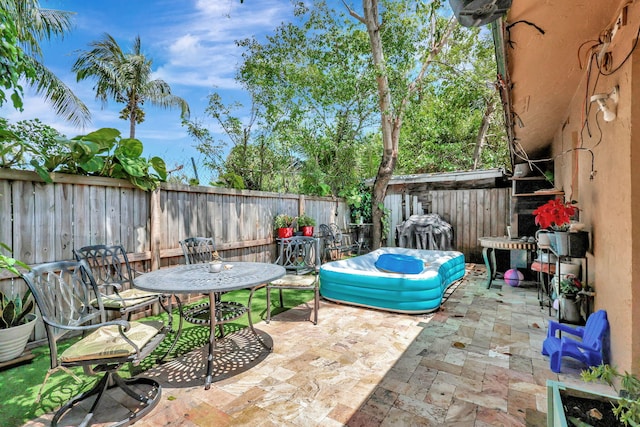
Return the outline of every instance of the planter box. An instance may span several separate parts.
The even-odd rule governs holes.
[[[568,424],[562,399],[566,396],[572,396],[606,402],[609,404],[613,401],[617,400],[617,397],[584,389],[577,386],[570,386],[558,381],[547,380],[547,399],[548,403],[547,418],[547,427],[567,427],[573,424]]]
[[[558,255],[580,258],[585,256],[589,246],[589,233],[585,231],[573,232],[563,232],[555,231],[555,249]],[[552,246],[553,248],[553,241]]]

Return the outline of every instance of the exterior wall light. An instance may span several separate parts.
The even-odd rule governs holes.
[[[591,102],[595,102],[599,105],[599,110],[603,112],[603,118],[605,122],[610,122],[616,119],[616,109],[618,101],[618,93],[619,89],[618,86],[615,86],[610,93],[604,93],[594,94],[590,99]],[[612,107],[609,106],[610,103]]]

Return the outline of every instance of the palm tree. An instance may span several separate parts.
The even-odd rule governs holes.
[[[135,138],[135,125],[144,122],[144,112],[140,106],[146,102],[163,108],[180,107],[182,119],[189,117],[189,106],[185,100],[172,94],[170,86],[161,79],[151,80],[151,60],[147,59],[141,51],[140,37],[136,36],[132,51],[125,54],[114,38],[106,33],[103,40],[93,42],[88,45],[93,49],[81,53],[72,68],[77,74],[78,81],[91,77],[96,79],[95,89],[97,98],[106,104],[109,97],[117,102],[126,104],[119,117],[130,122],[130,138]]]
[[[23,73],[21,77],[51,104],[56,113],[77,126],[84,126],[90,122],[90,112],[84,103],[56,76],[41,62],[42,56],[40,42],[44,40],[48,41],[56,37],[63,37],[71,28],[71,22],[72,12],[40,8],[39,0],[0,0],[0,7],[13,22],[16,28],[18,41],[26,56],[26,60],[35,73]]]

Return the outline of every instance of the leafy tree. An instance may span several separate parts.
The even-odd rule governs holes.
[[[60,141],[65,137],[59,133],[56,129],[43,123],[39,119],[23,120],[15,123],[11,123],[6,119],[0,117],[0,141],[2,141],[2,146],[0,149],[0,167],[14,167],[23,168],[30,162],[36,169],[45,157],[69,151],[68,147]]]
[[[157,156],[147,159],[141,157],[143,150],[143,145],[141,141],[131,138],[121,138],[119,130],[110,128],[103,128],[85,135],[77,136],[69,140],[60,141],[68,146],[68,151],[45,157],[43,167],[48,172],[56,171],[79,175],[87,175],[126,179],[136,186],[146,191],[155,189],[161,181],[166,181],[167,175],[166,166],[163,160]],[[51,181],[48,175],[38,172],[45,181]]]
[[[6,10],[2,9],[0,12],[0,59],[0,88],[0,107],[7,100],[5,91],[12,91],[11,98],[14,108],[22,110],[22,101],[23,89],[19,81],[20,77],[24,75],[30,75],[32,78],[36,71],[31,66],[25,53],[18,44],[18,30],[14,22]]]
[[[11,42],[7,39],[0,50],[0,56],[5,67],[12,62],[16,67],[12,70],[3,70],[0,82],[5,89],[11,89],[6,85],[5,78],[14,81],[17,76],[21,77],[51,104],[56,113],[76,125],[86,125],[90,120],[90,113],[85,104],[56,76],[41,63],[42,52],[40,46],[41,41],[49,41],[56,37],[61,37],[71,29],[71,12],[40,8],[39,0],[0,0],[3,39],[8,34],[13,33],[13,38]],[[13,97],[14,106],[18,109],[22,109],[22,102],[15,98],[15,91]]]
[[[282,175],[298,170],[302,175],[302,191],[326,195],[329,188],[336,195],[346,188],[356,186],[361,176],[359,150],[371,140],[367,136],[376,107],[373,86],[374,76],[367,66],[368,48],[366,34],[357,28],[347,16],[329,8],[325,2],[317,1],[311,10],[299,3],[295,12],[300,22],[281,24],[262,44],[254,38],[237,42],[246,49],[238,78],[253,94],[261,109],[263,130],[268,129],[269,139],[274,141],[273,150],[282,160]]]
[[[415,93],[407,109],[401,136],[402,143],[399,147],[397,173],[426,173],[457,170],[470,170],[482,165],[491,167],[508,164],[508,151],[504,131],[494,122],[501,116],[493,113],[498,102],[498,93],[490,83],[495,74],[495,63],[493,45],[490,37],[482,35],[479,29],[457,26],[452,33],[450,41],[439,54],[438,61],[432,64],[425,78],[426,84]],[[489,146],[492,151],[481,150],[482,146]],[[498,159],[488,154],[498,155]]]
[[[140,37],[136,36],[131,52],[125,53],[111,35],[105,34],[103,40],[96,41],[89,44],[92,49],[81,53],[71,69],[76,73],[78,81],[90,78],[95,79],[96,98],[106,104],[109,98],[119,103],[124,103],[125,107],[120,111],[120,118],[129,121],[130,129],[130,138],[135,138],[135,125],[143,122],[145,117],[142,105],[146,102],[162,108],[180,107],[182,119],[189,117],[189,106],[185,100],[173,94],[169,85],[161,79],[151,80],[152,68],[152,61],[142,53]]]
[[[215,140],[208,129],[204,128],[199,120],[183,122],[189,133],[197,142],[196,149],[206,156],[205,165],[218,172],[221,176],[221,180],[216,184],[220,186],[228,184],[232,188],[245,188],[257,190],[262,190],[262,178],[264,170],[260,166],[262,162],[255,163],[254,155],[260,155],[260,151],[252,149],[252,129],[258,116],[257,106],[254,102],[251,107],[248,119],[245,124],[235,113],[243,107],[242,103],[236,102],[226,105],[218,93],[214,92],[208,96],[209,103],[205,111],[221,128],[228,141],[222,140]],[[232,148],[233,157],[224,162],[222,156],[225,148],[230,144]],[[233,178],[223,180],[222,175]],[[237,181],[242,180],[242,185]]]
[[[427,70],[445,45],[456,23],[453,17],[448,20],[439,19],[438,12],[440,1],[435,1],[426,6],[419,2],[400,2],[384,1],[383,14],[380,14],[379,0],[363,0],[363,14],[361,15],[347,5],[350,15],[366,26],[376,77],[383,148],[383,153],[373,187],[372,204],[373,232],[373,249],[379,247],[382,229],[383,203],[387,187],[396,165],[399,147],[400,132],[408,105],[413,95],[422,87]]]

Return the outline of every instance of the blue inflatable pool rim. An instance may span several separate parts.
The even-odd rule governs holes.
[[[424,260],[409,255],[385,253],[380,255],[376,261],[375,266],[382,271],[403,274],[420,274],[424,269]]]

